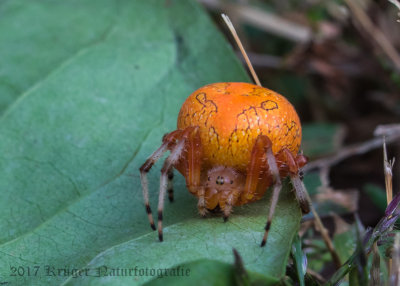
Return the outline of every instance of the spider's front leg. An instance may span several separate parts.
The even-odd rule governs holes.
[[[174,176],[173,169],[172,167],[168,172],[168,181],[167,186],[168,198],[170,202],[172,202],[174,201],[173,186],[173,180]]]
[[[288,168],[290,178],[295,191],[295,195],[304,215],[310,212],[310,203],[308,199],[305,187],[300,176],[300,168],[304,166],[307,162],[307,158],[301,154],[294,157],[290,151],[286,147],[282,151],[284,158],[286,164]]]
[[[272,220],[278,200],[282,185],[278,168],[275,157],[272,151],[272,141],[265,135],[259,135],[256,140],[251,154],[251,158],[247,170],[247,174],[244,192],[242,194],[243,200],[251,201],[255,195],[259,181],[259,177],[263,168],[267,167],[273,181],[273,190],[270,208],[263,238],[260,246],[265,246],[271,225]]]
[[[149,202],[148,189],[148,185],[147,174],[155,163],[158,161],[165,152],[173,147],[178,139],[182,136],[183,130],[176,130],[167,134],[163,137],[163,141],[161,146],[150,156],[140,168],[140,174],[142,189],[146,210],[151,227],[154,231],[156,229],[155,227],[151,209]]]
[[[203,216],[205,216],[207,211],[206,207],[205,196],[205,189],[201,182],[201,171],[202,163],[203,149],[200,136],[199,127],[190,127],[194,129],[193,130],[188,137],[186,141],[185,147],[185,151],[183,156],[175,166],[179,171],[180,173],[184,174],[186,181],[186,185],[190,192],[199,198],[198,203],[198,207],[199,213]]]
[[[163,242],[163,229],[162,225],[165,194],[171,182],[171,178],[172,168],[175,167],[184,174],[190,191],[193,192],[198,191],[200,184],[201,156],[202,155],[199,128],[196,126],[191,126],[181,131],[181,132],[168,147],[171,151],[169,156],[166,159],[161,170],[160,186],[158,204],[158,228],[159,240]],[[204,194],[203,199],[204,201]]]

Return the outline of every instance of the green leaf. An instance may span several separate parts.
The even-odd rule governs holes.
[[[375,206],[377,206],[379,210],[383,213],[385,212],[387,205],[386,193],[384,189],[377,185],[370,183],[366,183],[363,188],[364,191],[368,196]]]
[[[304,286],[305,284],[304,278],[307,268],[307,258],[305,254],[303,253],[302,248],[300,236],[296,235],[292,246],[292,255],[297,275],[298,281],[300,284],[300,286]]]
[[[118,6],[103,0],[94,7],[90,1],[71,1],[75,3],[65,3],[61,1],[51,1],[45,0],[40,4],[35,1],[1,1],[0,6],[0,54],[2,71],[0,75],[0,115],[16,100],[38,84],[66,61],[79,53],[83,48],[95,45],[100,42],[107,36],[115,21]],[[93,9],[94,15],[88,17],[87,11]],[[73,7],[79,2],[79,10]]]
[[[204,259],[187,263],[176,267],[185,275],[177,276],[161,276],[154,279],[145,284],[146,286],[169,285],[177,286],[182,285],[202,285],[206,286],[211,285],[226,285],[230,286],[239,285],[237,286],[243,285],[236,278],[236,268],[230,264],[212,260]],[[256,273],[248,272],[250,285],[258,286],[265,285],[275,285],[277,281]]]
[[[320,174],[317,172],[309,172],[311,173],[306,173],[303,180],[308,192],[311,196],[313,196],[319,193],[319,189],[322,185]]]
[[[346,261],[352,255],[355,250],[356,246],[356,225],[352,225],[348,230],[340,233],[336,233],[333,237],[333,241],[335,249],[338,254],[339,257],[342,262]]]
[[[195,283],[195,285],[235,285],[234,271],[234,267],[230,264],[217,261],[203,259],[203,260],[196,261],[181,265],[179,269],[184,270],[184,275],[180,276],[170,276],[166,277],[162,276],[155,279],[145,284],[146,286],[169,285],[190,285]]]
[[[196,215],[195,200],[191,200],[190,206],[184,206],[178,202],[179,206],[175,206],[175,202],[167,207],[165,218],[166,222],[173,220],[182,220],[179,222],[164,228],[164,242],[160,243],[156,232],[150,232],[109,248],[90,261],[85,267],[92,269],[101,269],[105,265],[112,268],[121,268],[128,269],[136,266],[142,269],[151,269],[168,268],[174,265],[204,258],[217,260],[233,264],[232,248],[236,248],[241,255],[246,269],[263,274],[270,280],[275,282],[284,275],[289,252],[293,237],[296,233],[299,225],[300,213],[297,205],[293,206],[294,199],[291,193],[286,192],[281,194],[279,208],[272,224],[272,229],[266,247],[261,248],[260,244],[264,231],[263,227],[267,216],[267,206],[270,196],[254,204],[236,208],[234,213],[227,223],[223,223],[222,217],[211,217],[203,220]],[[75,285],[96,285],[101,281],[109,281],[109,277],[84,277],[68,280]],[[192,212],[191,219],[182,219],[179,215],[179,209],[190,207]],[[152,276],[148,277],[136,277],[138,282],[144,282]],[[119,277],[128,284],[132,277]],[[151,229],[146,224],[145,229]],[[289,221],[289,217],[294,221]],[[142,218],[146,219],[143,214]],[[141,208],[141,212],[145,211]]]
[[[0,35],[2,66],[0,94],[8,98],[3,105],[4,111],[0,118],[0,228],[0,281],[18,285],[98,284],[123,285],[142,284],[153,276],[132,277],[120,276],[90,277],[99,265],[114,269],[130,267],[164,268],[205,258],[232,264],[232,246],[241,253],[246,269],[261,272],[275,281],[284,275],[292,239],[298,229],[301,214],[297,203],[286,185],[278,205],[267,246],[260,247],[269,205],[269,196],[259,202],[235,208],[231,219],[225,224],[220,217],[201,219],[197,212],[197,200],[187,192],[183,176],[177,175],[174,183],[176,202],[166,205],[164,216],[165,228],[164,243],[158,242],[156,233],[151,231],[143,204],[138,168],[160,144],[163,134],[176,129],[176,120],[181,104],[192,91],[208,83],[224,81],[249,81],[248,77],[229,46],[196,1],[109,1],[105,0],[35,1],[0,1]],[[158,191],[160,163],[149,174],[151,206],[156,205]],[[5,87],[9,82],[16,87],[12,92]],[[6,35],[1,32],[9,29],[13,32]],[[23,61],[31,56],[33,61]]]

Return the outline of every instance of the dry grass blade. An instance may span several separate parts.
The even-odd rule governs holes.
[[[384,170],[385,180],[386,192],[387,204],[389,205],[392,200],[393,196],[393,192],[392,183],[393,172],[392,171],[395,159],[393,157],[392,161],[388,160],[387,156],[387,152],[386,145],[385,137],[383,137],[383,151],[384,161],[383,159],[384,165]],[[390,258],[388,262],[389,267],[389,271],[391,271],[392,261]]]
[[[388,205],[392,200],[393,195],[392,180],[393,173],[392,171],[395,160],[395,158],[393,158],[390,162],[387,157],[386,143],[384,137],[383,142],[383,147],[384,163],[384,167],[385,183],[386,187],[387,203]]]
[[[255,82],[258,86],[262,86],[256,73],[250,61],[244,48],[238,35],[237,34],[235,29],[232,23],[227,15],[223,14],[221,14],[222,17],[228,27],[236,42],[242,54],[251,73]]]

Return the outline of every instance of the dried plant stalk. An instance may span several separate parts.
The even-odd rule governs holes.
[[[384,169],[385,181],[387,200],[387,204],[389,204],[392,200],[393,196],[392,179],[393,173],[392,171],[395,159],[394,158],[390,161],[387,157],[387,152],[385,139],[384,137],[383,143],[383,147],[384,165]]]
[[[227,15],[223,14],[221,14],[222,17],[228,27],[236,42],[242,54],[251,73],[255,82],[258,86],[261,86],[261,84],[257,75],[250,61],[244,48],[238,35],[237,34],[235,29],[232,23]]]

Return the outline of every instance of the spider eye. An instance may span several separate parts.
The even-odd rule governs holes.
[[[223,185],[224,183],[224,178],[222,176],[218,176],[216,180],[216,184],[219,185]]]
[[[208,181],[212,180],[211,179],[208,175]]]
[[[233,180],[232,181],[231,179],[230,184],[233,184]]]

